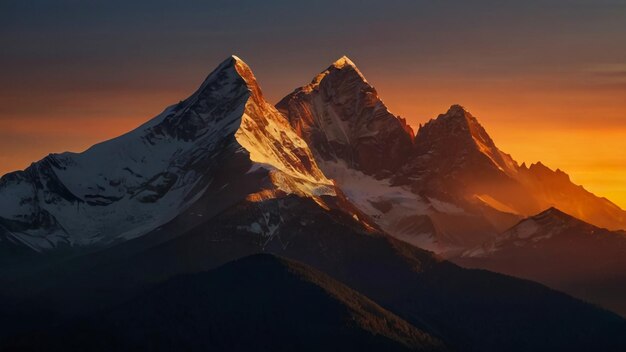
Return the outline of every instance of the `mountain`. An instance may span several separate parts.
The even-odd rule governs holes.
[[[523,164],[519,170],[519,180],[528,188],[534,190],[534,194],[543,208],[554,206],[578,218],[595,225],[613,230],[622,230],[626,228],[626,212],[618,206],[607,199],[596,196],[579,185],[574,184],[566,173],[558,169],[553,170],[539,162],[527,166]]]
[[[379,177],[388,176],[397,170],[404,162],[412,147],[413,132],[404,119],[391,114],[374,89],[367,81],[352,61],[344,56],[314,78],[310,84],[297,89],[277,104],[278,110],[288,116],[294,128],[308,143],[319,158],[326,161],[342,160],[349,166],[370,175],[375,175]]]
[[[554,208],[550,208],[542,213],[526,219],[487,243],[463,253],[455,262],[464,266],[481,268],[495,271],[540,282],[578,297],[603,306],[626,316],[626,304],[624,300],[626,293],[626,236],[622,233],[614,232],[588,224]]]
[[[443,189],[460,203],[466,202],[482,204],[503,213],[510,213],[525,217],[532,215],[551,207],[557,207],[585,221],[614,230],[626,228],[626,212],[613,203],[604,198],[597,197],[580,186],[572,183],[568,175],[560,170],[553,171],[538,161],[527,168],[525,164],[519,165],[511,156],[499,150],[475,117],[461,106],[455,105],[445,114],[427,123],[418,131],[415,141],[415,154],[401,173],[403,177],[411,179],[410,183],[413,189],[419,192],[427,192],[432,189]],[[492,223],[496,224],[497,220],[489,218]],[[495,228],[503,228],[501,224]]]
[[[459,239],[453,239],[455,232],[443,227],[447,224],[453,223],[464,230],[463,236],[467,237],[468,228],[475,227],[481,238],[471,243],[480,243],[487,238],[484,233],[497,233],[495,229],[480,216],[467,213],[464,209],[442,199],[441,193],[425,194],[412,190],[407,182],[417,177],[419,170],[412,173],[403,171],[414,157],[418,141],[405,120],[390,113],[374,89],[350,59],[343,57],[315,77],[311,83],[296,90],[281,100],[277,105],[278,110],[284,113],[300,136],[308,142],[320,167],[327,176],[335,181],[351,202],[373,218],[379,226],[396,237],[418,246],[439,252],[443,252],[459,245]],[[512,218],[507,225],[519,219],[509,215],[501,215],[507,219]],[[479,222],[482,226],[475,226]]]
[[[28,334],[5,344],[4,348],[25,351],[29,350],[64,351],[70,350],[91,351],[135,351],[139,349],[154,351],[184,350],[189,351],[231,351],[236,350],[275,351],[367,350],[404,351],[442,351],[446,349],[439,340],[416,328],[350,288],[307,266],[266,254],[260,254],[239,259],[211,271],[180,276],[162,283],[124,304],[66,324],[54,330]]]
[[[145,211],[137,195],[123,197],[115,203],[88,206],[106,229],[108,219],[111,231],[104,231],[93,241],[81,241],[92,236],[90,225],[80,230],[59,232],[68,243],[48,241],[55,227],[3,218],[3,226],[17,226],[5,231],[1,251],[30,250],[30,255],[0,267],[0,341],[31,331],[52,331],[83,318],[98,317],[99,312],[128,312],[143,297],[150,300],[163,284],[180,293],[188,286],[185,276],[214,269],[229,262],[258,253],[269,253],[302,263],[333,278],[419,330],[444,342],[453,349],[475,351],[625,350],[626,346],[626,319],[539,284],[481,270],[464,269],[429,252],[393,238],[376,223],[377,219],[359,209],[359,193],[327,174],[334,164],[363,178],[358,182],[380,182],[383,186],[373,190],[400,199],[408,206],[417,206],[406,195],[427,205],[430,212],[455,213],[455,205],[428,195],[413,194],[408,186],[400,191],[386,179],[344,165],[342,160],[321,160],[278,110],[266,103],[250,69],[234,56],[220,65],[193,96],[171,109],[173,113],[148,123],[149,128],[139,128],[141,137],[134,141],[132,150],[119,151],[142,158],[120,158],[124,161],[137,160],[143,167],[131,170],[140,175],[179,160],[193,160],[176,169],[186,181],[197,175],[200,186],[192,188],[184,206],[170,208],[172,218],[153,216],[132,230],[133,236],[120,233],[116,209],[125,209],[126,219],[135,219]],[[28,177],[35,171],[12,174],[3,185],[3,194],[17,194],[11,190],[27,188],[37,196],[60,194],[51,185],[71,184],[70,179],[39,184]],[[6,198],[8,210],[23,204],[46,210],[59,224],[86,221],[74,213],[75,218],[56,216],[71,208],[67,200],[47,203],[46,199],[25,196],[24,201]],[[83,162],[111,173],[118,169],[100,154],[92,154],[95,159]],[[50,246],[28,246],[18,239],[36,234]],[[153,204],[177,195],[173,187],[159,190]],[[232,282],[245,281],[245,270],[232,272]],[[162,145],[176,145],[174,154],[157,153]],[[87,173],[77,184],[96,182],[100,178]],[[280,310],[280,302],[264,299],[263,303]],[[383,212],[389,205],[380,201],[371,205]],[[185,317],[177,325],[193,324],[194,317]],[[229,334],[242,334],[237,327],[224,327]],[[207,304],[187,296],[190,306]],[[276,289],[276,298],[288,296],[292,293]],[[54,175],[66,175],[50,165]],[[128,321],[140,320],[141,310]],[[241,292],[253,296],[256,290]],[[234,295],[226,289],[219,294]]]
[[[448,111],[420,127],[416,137],[411,167],[418,168],[418,174],[424,174],[428,170],[421,170],[420,167],[431,166],[441,173],[462,173],[448,176],[465,177],[464,184],[450,184],[446,186],[466,187],[479,183],[484,177],[493,178],[502,177],[502,174],[512,177],[516,176],[518,167],[517,163],[508,155],[498,149],[491,138],[473,115],[460,105],[452,105]]]
[[[173,221],[154,232],[96,253],[73,258],[25,278],[2,284],[2,292],[5,297],[0,303],[0,325],[2,334],[33,330],[47,330],[65,321],[125,304],[162,282],[179,276],[213,269],[230,261],[260,252],[271,253],[300,262],[319,270],[367,297],[417,328],[443,341],[453,349],[485,351],[517,351],[588,350],[594,348],[619,351],[626,346],[626,321],[612,314],[535,283],[484,271],[464,269],[376,230],[372,230],[339,207],[324,209],[312,199],[291,195],[257,202],[245,200],[215,216],[203,218],[202,223],[166,242],[155,245],[146,245],[146,241],[159,233],[179,230],[179,222]],[[275,291],[279,297],[290,293]],[[332,204],[332,199],[325,199],[326,204]]]
[[[294,128],[310,146],[322,171],[337,184],[351,201],[367,214],[382,228],[397,238],[444,255],[452,255],[485,242],[524,218],[553,206],[559,207],[586,221],[613,229],[626,228],[626,212],[606,199],[598,197],[571,182],[561,170],[553,171],[538,164],[520,166],[511,156],[501,151],[475,117],[460,105],[454,105],[445,113],[421,126],[415,136],[403,120],[389,112],[374,89],[350,60],[344,57],[321,73],[309,84],[297,89],[279,102],[276,107],[286,115]]]
[[[254,174],[257,184],[265,182],[259,189],[271,193],[282,192],[314,197],[325,194],[334,194],[334,186],[317,167],[305,142],[293,132],[281,114],[265,100],[249,67],[234,55],[218,66],[192,96],[173,106],[135,130],[117,138],[98,144],[81,153],[52,154],[24,170],[4,175],[0,181],[0,241],[29,246],[39,252],[86,247],[101,247],[140,236],[177,216],[207,192],[227,194],[229,198],[241,199],[248,196],[246,186],[239,188],[234,178],[250,178],[246,173]],[[225,161],[238,171],[225,176]],[[225,204],[213,204],[219,210]],[[221,179],[224,183],[216,184],[215,179]]]
[[[394,177],[391,183],[407,187],[414,193],[441,200],[453,205],[456,211],[441,211],[429,215],[439,232],[438,236],[446,242],[464,247],[484,241],[519,220],[520,215],[532,210],[537,206],[527,192],[516,179],[518,166],[511,156],[499,150],[493,141],[475,117],[460,105],[453,105],[448,111],[420,127],[416,136],[413,153],[410,159]]]

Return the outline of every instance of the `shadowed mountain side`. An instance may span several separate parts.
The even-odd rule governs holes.
[[[211,270],[233,260],[262,252],[279,255],[315,268],[364,295],[417,328],[440,339],[453,348],[465,351],[622,351],[626,350],[626,321],[616,315],[547,288],[539,284],[479,270],[467,270],[385,234],[389,227],[421,232],[411,242],[439,244],[445,240],[457,246],[485,239],[469,236],[499,227],[495,223],[520,216],[503,210],[511,207],[492,196],[462,194],[462,203],[445,189],[419,192],[419,180],[429,178],[418,172],[401,185],[384,176],[401,165],[383,147],[402,150],[413,142],[403,121],[390,114],[351,62],[344,58],[335,64],[346,70],[348,83],[337,97],[330,89],[319,103],[334,102],[331,119],[335,138],[349,142],[348,148],[336,149],[336,160],[319,159],[278,110],[266,102],[250,69],[239,59],[231,56],[211,74],[196,93],[129,134],[95,146],[85,153],[51,155],[25,172],[10,174],[0,181],[0,246],[13,253],[12,245],[31,250],[41,261],[29,261],[29,255],[6,258],[6,263],[29,263],[18,269],[9,264],[0,269],[0,338],[34,329],[44,331],[90,315],[130,304],[162,283],[179,276]],[[474,148],[471,159],[456,158],[465,148],[452,148],[452,163],[460,168],[445,169],[445,179],[452,179],[477,160],[493,175],[511,177],[515,169],[506,155],[500,153],[481,127],[458,105],[442,120],[457,125],[463,145]],[[449,144],[436,139],[443,150],[425,153],[418,166],[446,164],[428,158],[446,154]],[[357,156],[382,173],[372,173],[351,158]],[[440,228],[454,220],[455,231],[471,229],[473,233],[444,231]],[[329,179],[343,173],[350,176],[335,183]],[[356,114],[363,118],[355,123],[344,123]],[[425,168],[419,170],[436,173],[443,170]],[[420,231],[437,230],[437,237]],[[345,136],[345,126],[355,130]],[[367,193],[359,186],[371,185]]]
[[[623,233],[609,231],[581,221],[553,207],[539,214],[524,220],[491,241],[463,253],[461,257],[455,258],[454,262],[467,267],[476,267],[537,281],[615,311],[626,317],[626,272],[626,237]]]
[[[176,217],[193,204],[208,190],[219,193],[212,186],[223,171],[223,162],[234,154],[243,154],[248,160],[248,168],[229,175],[231,179],[223,187],[246,177],[248,172],[265,172],[270,176],[267,191],[314,197],[334,194],[334,187],[318,167],[305,141],[296,134],[284,117],[274,106],[266,102],[252,70],[241,60],[234,56],[221,63],[205,80],[194,94],[128,133],[95,145],[81,153],[52,154],[24,170],[7,174],[0,179],[0,247],[20,245],[39,253],[78,252],[98,249],[141,236]],[[249,195],[234,189],[242,200]]]
[[[529,189],[534,191],[542,206],[541,210],[551,207],[556,207],[584,221],[599,227],[603,227],[612,230],[626,230],[626,212],[617,205],[603,197],[599,197],[571,181],[570,176],[560,169],[553,170],[538,161],[528,167],[524,164],[520,167],[518,179]]]
[[[78,314],[122,303],[143,291],[150,285],[184,273],[196,272],[214,268],[228,261],[262,251],[270,252],[299,261],[320,270],[368,297],[416,327],[438,337],[457,349],[484,351],[519,351],[588,350],[594,348],[619,351],[626,347],[626,321],[614,315],[537,284],[489,272],[463,269],[449,262],[438,259],[430,253],[400,242],[376,231],[364,230],[363,224],[337,208],[325,210],[312,200],[292,196],[261,202],[243,202],[170,241],[121,257],[112,256],[115,260],[97,260],[95,265],[89,258],[77,259],[57,269],[34,276],[29,282],[23,281],[20,294],[24,295],[47,280],[47,289],[22,302],[29,310],[36,301],[40,308],[60,314]]]
[[[509,155],[500,150],[476,117],[460,105],[452,105],[448,111],[422,125],[414,136],[403,119],[390,112],[374,88],[350,59],[342,57],[308,83],[287,95],[275,106],[286,116],[297,133],[306,140],[323,172],[337,184],[361,210],[371,216],[382,229],[397,238],[446,256],[452,256],[487,241],[524,218],[552,206],[556,206],[588,222],[614,230],[626,228],[626,212],[606,199],[598,197],[575,184],[560,170],[553,171],[539,163],[522,167]],[[386,204],[384,211],[376,204]]]
[[[263,254],[240,259],[208,272],[178,276],[142,294],[129,302],[103,312],[65,325],[52,331],[26,335],[12,341],[9,347],[25,351],[37,350],[58,351],[76,350],[87,351],[134,351],[138,350],[165,351],[181,350],[190,351],[323,351],[441,351],[446,350],[440,341],[412,326],[355,291],[317,271],[305,266],[269,255]]]

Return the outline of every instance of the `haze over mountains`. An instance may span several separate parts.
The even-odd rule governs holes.
[[[440,341],[404,321],[348,287],[308,267],[266,254],[261,254],[240,259],[209,272],[186,275],[167,281],[125,304],[87,319],[64,325],[33,340],[14,339],[10,346],[22,350],[27,349],[53,351],[67,351],[69,341],[73,350],[129,351],[143,350],[158,351],[186,350],[195,351],[234,351],[238,350],[275,351],[318,351],[323,350],[368,349],[390,351],[447,351]]]
[[[350,60],[344,57],[313,79],[310,84],[296,90],[276,105],[289,119],[292,125],[311,147],[323,171],[337,182],[347,195],[354,188],[355,204],[378,221],[381,226],[391,234],[415,244],[420,244],[439,253],[478,244],[513,225],[522,218],[536,214],[550,207],[555,207],[591,223],[614,230],[626,228],[626,212],[606,199],[597,197],[571,182],[568,176],[560,170],[553,171],[539,162],[530,166],[519,165],[511,156],[499,150],[476,118],[460,105],[453,105],[448,111],[420,127],[415,136],[403,119],[390,113],[374,89]]]
[[[626,317],[626,272],[626,237],[623,233],[613,232],[594,226],[579,220],[554,208],[550,208],[542,213],[523,220],[497,237],[475,248],[466,251],[458,258],[453,259],[456,263],[470,267],[477,267],[537,281],[592,302],[598,302]]]
[[[387,338],[375,341],[400,348],[451,349],[489,351],[623,349],[626,345],[626,321],[614,314],[535,283],[485,271],[463,269],[424,249],[454,257],[504,237],[501,233],[524,218],[554,205],[590,222],[615,229],[625,229],[625,211],[571,183],[565,174],[536,164],[527,169],[499,150],[475,117],[458,105],[421,127],[415,135],[405,121],[391,113],[352,61],[344,57],[273,107],[265,100],[251,69],[234,55],[218,66],[195,93],[133,131],[79,153],[55,154],[0,179],[0,266],[2,339],[12,344],[39,333],[75,328],[79,318],[92,322],[117,316],[126,322],[134,299],[149,302],[133,314],[160,309],[166,317],[176,305],[174,292],[222,277],[208,291],[198,291],[184,311],[194,310],[194,301],[227,294],[214,286],[230,287],[253,269],[229,262],[265,251],[303,264],[280,264],[258,274],[295,271],[311,279],[318,270],[332,278],[322,280],[321,290],[339,298],[342,313],[365,314],[368,325],[351,325],[338,313],[327,322],[348,327],[346,343],[355,343],[367,333]],[[126,336],[121,342],[126,348],[144,337]],[[311,330],[312,339],[325,337],[323,330]],[[337,297],[337,284],[349,287],[345,294]],[[275,282],[277,296],[289,294],[279,289],[285,282]],[[374,305],[366,313],[359,310],[370,299]],[[168,300],[166,305],[155,309],[154,300]],[[210,272],[179,280],[186,274]],[[267,326],[272,333],[282,330],[277,326]],[[211,324],[204,320],[198,324],[207,329]],[[181,339],[182,335],[174,333],[166,338]],[[203,306],[212,312],[219,304]],[[386,328],[377,316],[391,323]],[[63,347],[64,339],[52,339]]]

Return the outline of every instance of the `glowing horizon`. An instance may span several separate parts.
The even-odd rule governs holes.
[[[573,182],[581,185],[594,194],[607,198],[621,207],[626,209],[626,158],[621,151],[626,150],[626,127],[608,126],[595,129],[588,129],[575,125],[564,128],[554,123],[554,108],[538,105],[521,108],[513,101],[495,107],[484,99],[473,98],[474,103],[462,104],[480,121],[502,151],[510,154],[519,163],[534,163],[540,161],[552,169],[560,169],[569,174]],[[118,136],[135,128],[155,116],[167,106],[185,98],[194,88],[190,88],[186,92],[176,91],[146,94],[137,93],[112,96],[105,94],[103,100],[81,100],[81,106],[73,108],[69,105],[65,108],[75,110],[72,115],[64,111],[50,115],[50,119],[43,120],[23,114],[21,124],[9,123],[0,120],[0,130],[24,140],[30,139],[34,142],[26,147],[15,145],[12,156],[1,155],[0,174],[22,169],[48,154],[67,151],[80,152],[95,144]],[[429,103],[420,103],[416,97],[423,97],[425,92],[403,89],[395,94],[387,94],[386,90],[397,86],[392,82],[383,82],[375,87],[393,113],[406,118],[416,132],[418,125],[445,112],[450,105],[457,103],[459,98],[431,97]],[[523,117],[533,112],[534,122],[543,120],[545,124],[539,127],[530,125]],[[590,148],[589,144],[601,139],[602,143]],[[110,99],[120,102],[112,109]],[[66,96],[70,101],[75,94],[71,93]],[[586,113],[590,108],[579,110]]]
[[[193,10],[162,0],[81,5],[67,0],[33,5],[22,2],[0,5],[0,43],[6,52],[0,58],[0,72],[4,84],[0,88],[0,174],[23,168],[49,153],[84,150],[91,145],[129,131],[190,94],[217,64],[233,53],[251,65],[268,100],[274,103],[297,87],[307,84],[314,76],[343,55],[351,57],[394,114],[405,117],[414,128],[448,109],[451,104],[462,104],[478,118],[499,148],[521,163],[541,161],[547,166],[567,172],[575,183],[626,208],[626,47],[622,44],[626,30],[626,5],[607,0],[570,2],[565,0],[502,3],[496,6],[489,1],[388,1],[383,4],[367,0],[355,4],[322,0],[312,3],[280,2],[265,4],[247,0],[239,4],[198,4]]]

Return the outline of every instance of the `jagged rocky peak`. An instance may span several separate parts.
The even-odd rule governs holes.
[[[511,156],[499,150],[487,132],[474,116],[462,105],[456,104],[450,107],[447,112],[429,121],[419,129],[415,142],[417,155],[434,152],[444,156],[458,158],[457,160],[463,160],[463,156],[477,152],[487,157],[489,161],[501,171],[511,176],[517,173],[519,167]]]
[[[238,57],[233,55],[221,63],[207,78],[196,92],[177,107],[177,112],[167,117],[171,125],[185,126],[185,137],[196,137],[210,135],[234,136],[238,144],[249,156],[251,161],[269,170],[273,181],[279,190],[289,193],[304,195],[333,193],[331,189],[332,182],[328,180],[317,166],[313,157],[305,142],[293,130],[285,118],[270,104],[265,100],[261,89],[250,67]],[[232,110],[226,118],[213,118],[227,110]],[[214,119],[219,123],[208,123]]]
[[[518,180],[531,190],[544,207],[554,205],[565,212],[594,225],[612,230],[616,230],[626,228],[626,212],[616,205],[605,198],[599,197],[588,191],[582,186],[572,182],[569,175],[559,169],[553,170],[539,161],[532,164],[526,169],[520,168]]]
[[[333,66],[339,68],[343,68],[346,66],[348,66],[354,69],[357,69],[355,64],[354,63],[350,58],[345,55],[343,56],[333,63]]]
[[[442,134],[442,137],[452,137],[467,141],[478,141],[482,144],[489,147],[495,147],[494,143],[475,117],[466,109],[460,105],[456,104],[451,106],[445,114],[440,114],[437,118],[429,120],[420,130],[420,134],[435,133]]]
[[[559,169],[553,170],[549,167],[544,164],[540,161],[536,162],[537,163],[532,163],[529,167],[525,169],[521,169],[525,177],[531,177],[535,179],[540,179],[546,182],[557,184],[567,185],[571,183],[570,176],[566,173]]]
[[[364,76],[352,61],[344,56],[315,77],[311,83],[297,89],[279,102],[276,107],[287,116],[292,126],[307,142],[321,160],[342,162],[353,168],[369,174],[383,176],[397,170],[407,158],[412,147],[414,133],[403,118],[393,115],[379,97],[374,87],[368,83]]]
[[[552,172],[552,170],[545,165],[540,161],[539,161],[535,163],[531,163],[529,170],[534,170],[538,172],[542,172],[544,171],[549,172],[547,171]]]
[[[583,222],[553,206],[536,215],[531,217],[532,219],[539,220],[549,220],[568,221],[572,221]]]
[[[465,107],[459,104],[452,104],[444,116],[457,117],[463,118],[467,120],[468,119],[473,118],[473,117]]]
[[[315,76],[309,84],[295,90],[301,89],[308,92],[319,89],[322,83],[327,76],[341,76],[341,79],[334,78],[335,83],[347,83],[358,84],[374,89],[369,84],[364,76],[354,63],[347,56],[343,56],[334,62],[325,70]]]
[[[228,62],[233,66],[236,71],[246,84],[250,92],[251,98],[255,100],[255,102],[261,105],[267,104],[264,98],[263,94],[259,85],[252,71],[248,65],[242,60],[238,57],[234,55],[225,61]]]
[[[263,105],[265,102],[262,92],[251,69],[245,62],[235,55],[232,55],[217,66],[207,77],[196,91],[196,92],[174,107],[178,114],[172,114],[168,117],[172,119],[176,118],[186,122],[191,118],[183,113],[195,112],[200,117],[205,119],[210,119],[224,110],[211,112],[204,110],[206,104],[220,104],[233,108],[242,103],[246,103],[249,98],[253,99],[256,104]],[[234,113],[233,118],[241,118],[240,114]]]
[[[339,59],[334,62],[327,70],[319,74],[313,81],[319,80],[325,76],[332,73],[334,71],[342,71],[346,75],[358,75],[358,77],[363,83],[367,83],[367,80],[351,59],[344,55]]]

